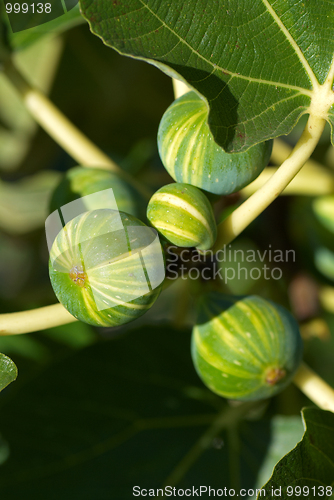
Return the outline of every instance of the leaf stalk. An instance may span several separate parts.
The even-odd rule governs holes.
[[[303,168],[300,172],[283,191],[280,195],[322,196],[332,194],[334,193],[334,175],[329,171],[320,165],[312,165],[311,162],[306,162]],[[256,180],[241,190],[241,194],[247,197],[253,194],[265,184],[277,171],[279,167],[267,167]]]
[[[326,121],[314,115],[310,115],[304,130],[299,140],[289,156],[281,166],[267,182],[251,196],[218,226],[218,236],[212,251],[218,251],[231,242],[252,222],[279,196],[301,169],[314,150],[322,134]]]
[[[0,336],[5,336],[21,334],[39,331],[77,321],[78,320],[74,317],[59,303],[54,305],[39,308],[31,310],[12,313],[0,314]]]

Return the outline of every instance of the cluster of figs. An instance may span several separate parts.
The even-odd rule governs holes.
[[[74,317],[92,325],[106,327],[118,326],[129,322],[144,314],[155,302],[163,286],[164,249],[168,243],[180,247],[195,247],[200,253],[213,247],[217,236],[217,226],[211,202],[218,197],[236,192],[254,180],[269,162],[272,148],[272,140],[257,144],[245,152],[229,154],[217,145],[209,128],[207,102],[192,90],[174,101],[162,117],[158,132],[158,149],[163,165],[175,182],[164,186],[151,197],[145,214],[142,195],[118,174],[99,168],[74,167],[67,172],[53,194],[49,211],[62,213],[65,207],[77,200],[87,200],[84,210],[65,224],[54,239],[50,254],[49,272],[52,285],[57,298]],[[298,325],[290,313],[281,306],[257,296],[233,297],[216,292],[202,294],[197,306],[198,317],[192,333],[191,352],[195,367],[201,379],[212,391],[224,397],[242,401],[262,399],[274,395],[288,385],[301,362],[302,346]],[[115,198],[118,210],[110,208],[103,201],[103,193],[111,189]],[[90,197],[95,192],[100,196]]]

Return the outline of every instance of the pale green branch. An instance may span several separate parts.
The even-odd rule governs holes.
[[[325,124],[325,120],[311,114],[302,135],[290,155],[270,179],[241,205],[218,226],[218,237],[212,251],[217,251],[232,241],[253,221],[276,199],[292,180],[300,170],[309,158],[316,146],[322,134]]]
[[[299,173],[283,191],[280,195],[293,195],[316,196],[326,195],[334,193],[334,175],[324,167],[312,165],[311,162],[307,162]],[[263,186],[277,171],[279,167],[267,167],[256,180],[241,190],[241,194],[245,196],[250,196]]]
[[[334,389],[331,387],[320,377],[310,368],[304,363],[302,363],[297,372],[294,378],[294,382],[301,391],[312,401],[321,408],[325,410],[329,410],[334,412]]]
[[[31,310],[13,313],[1,314],[0,317],[0,336],[4,336],[28,333],[42,330],[58,326],[77,321],[61,304],[56,304],[49,306],[43,307]]]

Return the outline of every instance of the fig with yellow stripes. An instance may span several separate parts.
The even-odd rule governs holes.
[[[232,297],[213,292],[201,299],[197,321],[192,333],[192,358],[197,372],[202,380],[212,391],[225,398],[246,401],[258,400],[270,397],[278,393],[290,383],[302,359],[303,346],[297,322],[289,312],[281,306],[257,296],[239,297]]]
[[[172,244],[182,247],[195,247],[201,250],[206,250],[211,248],[215,242],[217,235],[217,228],[211,204],[204,193],[200,190],[192,185],[181,183],[174,183],[165,186],[158,190],[152,197],[148,205],[147,212],[147,217],[152,225]]]
[[[75,200],[81,199],[89,211],[102,208],[115,208],[110,206],[110,193],[106,190],[112,190],[118,210],[134,216],[140,219],[145,216],[146,204],[141,194],[117,173],[105,169],[77,166],[68,170],[63,176],[60,182],[53,192],[50,203],[50,213]],[[87,196],[98,192],[98,196],[93,197]]]
[[[175,181],[190,184],[211,193],[218,195],[226,195],[236,192],[253,181],[262,171],[269,161],[271,154],[273,142],[272,140],[257,144],[246,151],[241,153],[226,153],[215,141],[208,124],[208,105],[196,92],[192,91],[185,94],[173,102],[163,115],[158,129],[158,147],[161,160],[167,171]]]
[[[109,209],[98,209],[81,214],[67,223],[55,238],[50,252],[49,271],[51,283],[57,298],[70,313],[79,320],[97,326],[118,326],[129,322],[144,314],[154,303],[160,293],[165,276],[165,264],[162,249],[157,232],[131,215]]]

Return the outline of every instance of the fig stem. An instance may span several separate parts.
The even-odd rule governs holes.
[[[323,118],[310,114],[304,130],[296,145],[289,156],[271,178],[259,189],[218,225],[218,236],[215,244],[212,250],[217,251],[221,249],[226,245],[230,243],[252,222],[279,196],[300,170],[313,152],[322,134],[326,122]]]
[[[299,368],[293,380],[296,386],[313,402],[322,409],[334,412],[334,389],[330,386],[308,366],[304,363],[302,363]]]
[[[61,304],[57,304],[49,306],[43,307],[31,310],[13,313],[0,314],[0,336],[14,335],[28,333],[42,330],[58,326],[77,321],[77,319],[70,314]]]
[[[102,151],[75,126],[44,94],[37,89],[33,88],[10,59],[4,65],[3,71],[20,95],[27,109],[39,125],[75,160],[82,166],[105,169],[116,173],[142,193],[145,197],[149,199],[151,194],[147,188],[140,183],[129,174],[123,170],[108,156]]]
[[[240,192],[250,197],[218,226],[218,237],[212,250],[217,251],[232,241],[266,208],[284,191],[284,194],[321,195],[334,193],[334,176],[319,163],[309,158],[318,142],[325,126],[325,120],[311,114],[301,137],[293,149],[281,139],[275,139],[271,158],[272,162],[282,166],[278,168],[268,168],[252,183]],[[173,79],[173,86],[175,98],[179,98],[191,89],[182,81]],[[301,174],[295,179],[296,174],[305,166]]]
[[[288,157],[292,153],[293,147],[289,144],[283,140],[279,138],[275,138],[272,152],[270,160],[274,165],[281,165]],[[323,164],[313,159],[308,159],[303,168],[309,167],[310,173],[313,169],[326,171],[328,174],[328,171]]]
[[[306,162],[299,175],[294,178],[281,194],[284,195],[293,195],[316,196],[332,194],[334,193],[334,174],[320,165],[312,165],[311,162]],[[241,190],[241,194],[248,197],[254,193],[264,185],[277,171],[279,167],[267,167],[256,180]],[[274,143],[274,148],[275,146],[276,140]]]
[[[319,296],[320,302],[323,308],[327,311],[334,314],[334,287],[328,286],[322,286],[320,290]]]
[[[187,84],[180,80],[173,78],[172,80],[173,84],[173,88],[174,94],[175,99],[177,99],[186,93],[192,90]]]

